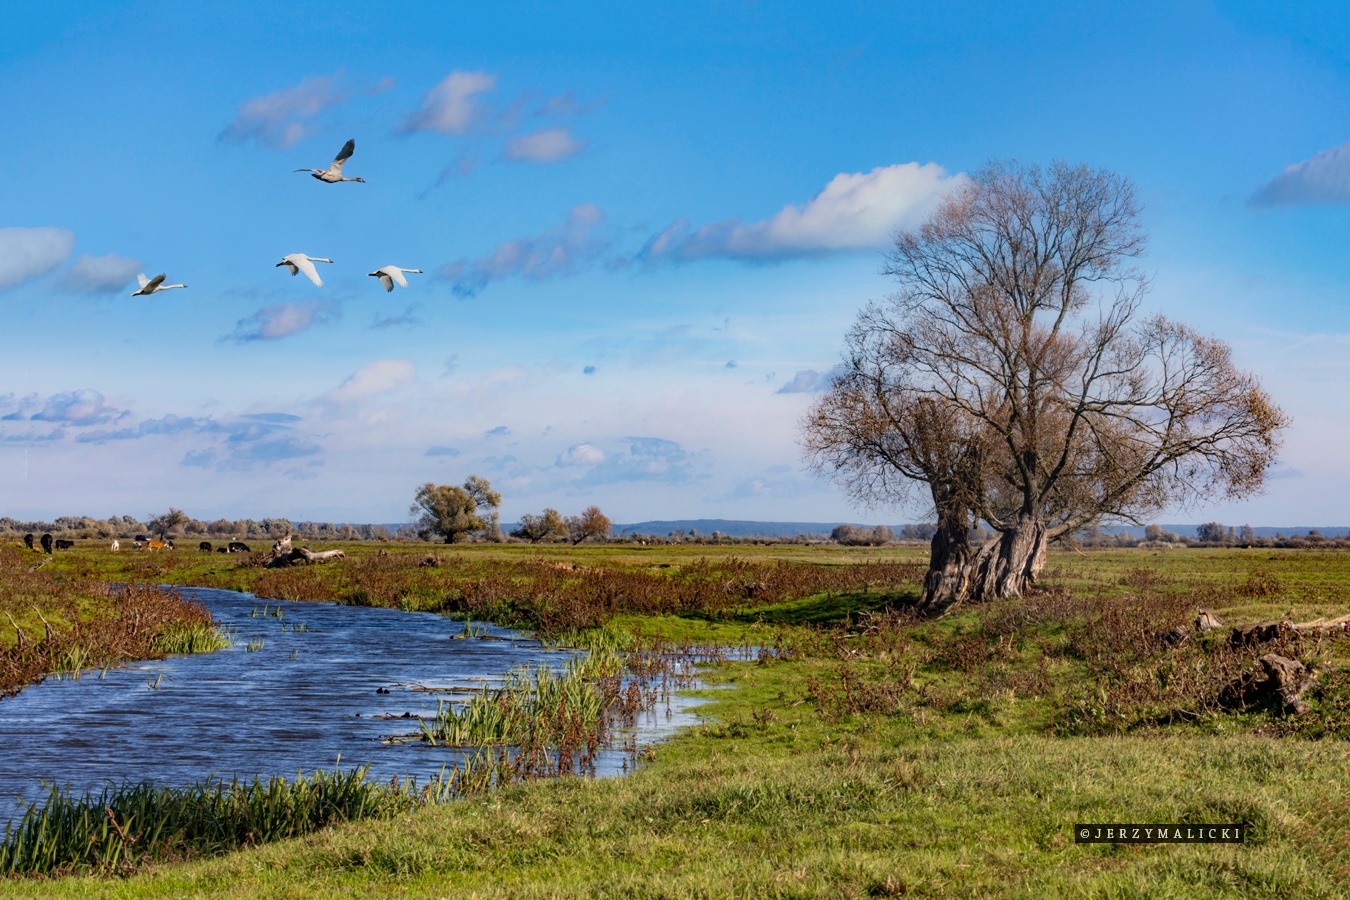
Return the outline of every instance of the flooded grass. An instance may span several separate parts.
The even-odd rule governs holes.
[[[289,780],[278,778],[225,782],[214,780],[177,789],[142,783],[109,787],[99,794],[73,798],[54,786],[45,801],[28,807],[19,824],[7,826],[0,850],[0,875],[49,875],[79,870],[124,875],[144,868],[153,862],[181,861],[302,835],[337,823],[389,816],[448,797],[452,782],[438,780],[419,788],[415,781],[385,785],[369,783],[364,767],[332,773],[318,771]]]

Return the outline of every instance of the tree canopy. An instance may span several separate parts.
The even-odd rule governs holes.
[[[602,538],[608,538],[613,527],[610,519],[602,512],[598,506],[593,505],[585,509],[579,516],[569,516],[566,521],[566,526],[569,540],[575,545],[580,543],[591,537]]]
[[[1134,521],[1162,509],[1258,491],[1276,456],[1286,418],[1251,375],[1236,368],[1227,345],[1161,315],[1143,316],[1141,308],[1148,281],[1133,264],[1146,246],[1131,183],[1115,173],[1060,163],[1048,168],[1009,163],[992,165],[949,194],[926,223],[898,235],[885,270],[899,285],[892,298],[865,307],[847,337],[842,373],[807,415],[802,432],[808,459],[866,506],[907,500],[922,485],[939,519],[922,603],[937,612],[958,601],[1018,594],[1041,571],[1047,545],[1107,520]],[[973,551],[967,533],[979,521],[987,522],[999,538]]]
[[[481,513],[492,513],[501,503],[501,494],[492,490],[488,480],[472,474],[462,486],[438,485],[428,482],[418,488],[410,512],[419,516],[416,525],[424,535],[440,535],[447,544],[475,532],[488,529],[491,521]]]

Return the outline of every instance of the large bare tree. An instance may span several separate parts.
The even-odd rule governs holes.
[[[1139,314],[1147,279],[1133,265],[1146,245],[1131,183],[1115,173],[1059,163],[1048,169],[1005,162],[992,165],[949,195],[926,223],[898,235],[885,272],[900,284],[891,299],[865,307],[846,339],[844,370],[804,421],[804,444],[812,466],[837,478],[855,499],[869,505],[907,500],[923,485],[939,520],[921,605],[937,614],[956,602],[1019,595],[1042,571],[1047,545],[1105,520],[1132,521],[1170,507],[1258,491],[1275,459],[1286,418],[1250,375],[1234,366],[1227,345],[1164,317]],[[998,536],[976,550],[969,545],[968,528],[983,520]]]

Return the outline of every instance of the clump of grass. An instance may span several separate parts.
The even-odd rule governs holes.
[[[501,783],[592,769],[597,752],[613,746],[619,729],[634,722],[638,713],[669,697],[675,685],[692,681],[694,663],[708,654],[699,648],[641,648],[625,653],[602,649],[571,659],[560,672],[543,665],[512,670],[498,688],[485,687],[460,704],[440,702],[436,717],[422,723],[421,740],[437,745],[498,750],[495,780]]]
[[[59,874],[83,869],[108,874],[128,873],[151,862],[185,860],[306,834],[339,822],[392,816],[412,808],[446,800],[461,783],[469,784],[482,775],[470,765],[466,776],[440,777],[419,789],[415,780],[385,785],[366,781],[366,767],[328,773],[321,771],[289,781],[278,777],[248,781],[209,780],[183,788],[157,787],[148,783],[124,784],[76,799],[54,786],[43,803],[29,805],[17,825],[7,825],[0,849],[0,875]]]
[[[164,655],[201,653],[217,651],[232,646],[228,636],[218,628],[209,623],[192,622],[171,626],[157,636],[155,646],[157,652]]]

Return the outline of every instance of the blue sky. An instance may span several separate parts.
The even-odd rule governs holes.
[[[571,514],[594,502],[618,521],[695,517],[892,522],[922,517],[923,508],[862,511],[803,470],[797,428],[859,307],[891,290],[880,271],[889,234],[919,221],[949,186],[993,159],[1081,162],[1117,171],[1136,182],[1149,235],[1150,306],[1225,340],[1294,420],[1267,491],[1242,503],[1168,512],[1159,520],[1287,525],[1345,524],[1350,514],[1347,294],[1350,233],[1350,7],[1306,3],[1294,12],[1256,3],[1081,4],[819,3],[547,4],[245,3],[8,3],[0,56],[0,307],[0,515],[147,515],[175,505],[194,516],[401,521],[418,484],[485,476],[504,494],[504,520],[551,506]],[[326,167],[348,137],[357,147],[344,172],[367,182],[324,184],[293,169]],[[328,258],[320,288],[274,264],[295,252]],[[389,264],[425,270],[389,294],[367,273]],[[139,271],[189,288],[132,298]]]

